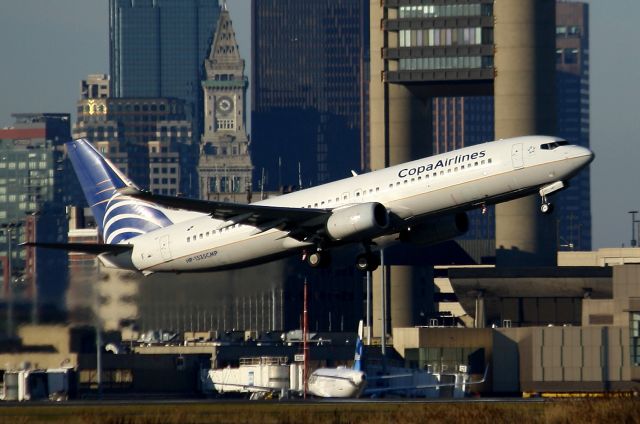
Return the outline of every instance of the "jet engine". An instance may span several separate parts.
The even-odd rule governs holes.
[[[332,240],[337,241],[359,237],[375,236],[387,228],[389,224],[389,217],[386,208],[380,203],[373,202],[360,204],[336,210],[331,214],[326,223],[326,232]]]
[[[403,242],[421,245],[434,244],[465,234],[468,230],[469,226],[469,221],[466,213],[462,212],[454,215],[447,215],[436,217],[414,226],[400,232],[400,240]]]

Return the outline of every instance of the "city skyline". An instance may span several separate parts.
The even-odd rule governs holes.
[[[52,3],[45,0],[10,1],[0,19],[0,45],[7,58],[0,82],[3,97],[0,103],[0,128],[12,123],[11,112],[72,112],[79,93],[80,80],[91,74],[108,72],[108,6],[106,1],[63,0]],[[640,10],[640,4],[627,0],[617,0],[605,4],[591,1],[591,133],[592,147],[597,157],[592,166],[593,247],[616,247],[622,244],[629,245],[629,216],[626,211],[640,208],[640,202],[628,181],[633,181],[633,171],[640,155],[639,149],[634,149],[634,138],[640,128],[635,111],[635,100],[640,94],[640,90],[633,79],[640,67],[640,61],[632,55],[623,53],[634,51],[634,40],[639,39],[640,30],[635,28],[633,18]],[[227,1],[232,15],[242,56],[249,59],[250,43],[250,2],[246,0]]]

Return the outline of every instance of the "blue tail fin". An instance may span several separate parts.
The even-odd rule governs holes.
[[[354,362],[353,369],[357,371],[363,371],[362,363],[363,345],[363,322],[361,321],[359,322],[358,335],[356,341],[356,345],[354,358]]]
[[[126,187],[137,187],[107,159],[101,154],[85,139],[79,139],[67,143],[67,152],[88,203],[96,220],[99,229],[106,243],[114,244],[153,230],[173,224],[160,207],[150,203],[123,196],[116,190]]]

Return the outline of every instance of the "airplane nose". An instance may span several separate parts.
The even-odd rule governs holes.
[[[583,148],[585,152],[586,162],[585,164],[591,163],[595,158],[595,153],[587,148]]]
[[[577,151],[575,155],[575,158],[579,159],[580,165],[584,166],[590,163],[594,160],[595,156],[594,151],[593,153],[590,149],[580,146],[574,146]]]

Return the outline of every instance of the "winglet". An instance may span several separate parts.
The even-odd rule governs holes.
[[[358,176],[358,173],[356,171],[352,170],[351,171],[352,176]]]

